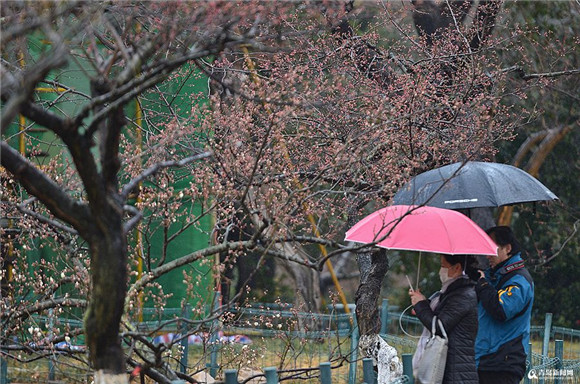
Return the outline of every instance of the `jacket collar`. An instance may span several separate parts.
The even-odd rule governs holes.
[[[521,256],[521,253],[517,253],[495,267],[491,271],[491,275],[504,275],[510,272],[515,269],[519,269],[520,266],[523,265],[523,260]]]
[[[458,277],[458,278],[451,282],[451,284],[441,293],[448,293],[460,287],[472,285],[475,285],[475,281],[474,283],[467,275],[462,275]]]

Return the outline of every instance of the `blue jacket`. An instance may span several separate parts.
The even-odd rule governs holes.
[[[479,370],[488,371],[507,371],[521,376],[525,375],[525,363],[529,347],[530,322],[534,296],[534,286],[530,274],[523,266],[523,261],[519,252],[495,268],[486,270],[486,279],[482,278],[477,282],[476,289],[478,296],[478,311],[479,327],[475,345],[475,358]],[[510,274],[509,278],[501,280],[506,274]]]

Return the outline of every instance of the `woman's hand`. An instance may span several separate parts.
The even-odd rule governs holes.
[[[421,301],[426,300],[426,297],[421,293],[419,289],[415,290],[413,290],[409,289],[409,295],[411,299],[411,302],[413,306],[417,303]]]

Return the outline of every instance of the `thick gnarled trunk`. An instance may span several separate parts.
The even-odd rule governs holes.
[[[381,322],[378,310],[378,300],[380,295],[382,283],[389,268],[388,258],[384,249],[375,249],[372,253],[360,255],[357,260],[361,271],[361,281],[356,293],[355,301],[356,305],[356,314],[360,335],[374,335],[379,334],[381,326]]]
[[[90,303],[85,315],[85,322],[86,344],[89,350],[91,362],[95,371],[102,370],[104,374],[120,374],[125,372],[125,361],[119,337],[120,322],[123,312],[125,297],[127,289],[127,252],[126,239],[123,231],[121,218],[119,214],[107,214],[107,220],[103,220],[104,214],[98,221],[98,232],[91,235],[89,239],[91,254],[91,262],[92,290]]]

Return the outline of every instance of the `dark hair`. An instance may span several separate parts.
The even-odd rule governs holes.
[[[448,255],[444,254],[442,255],[449,264],[454,265],[458,263],[460,264],[464,274],[470,277],[471,279],[476,280],[479,278],[478,270],[483,269],[477,257],[473,255]]]
[[[489,236],[493,236],[497,245],[500,246],[505,246],[509,244],[511,245],[511,250],[509,255],[514,255],[522,251],[518,242],[515,238],[514,234],[510,227],[506,226],[495,226],[497,227],[492,227],[486,230],[486,232]]]
[[[465,266],[468,256],[464,255],[455,255],[441,254],[450,265],[454,265],[458,263],[460,263],[463,270],[465,270]]]

